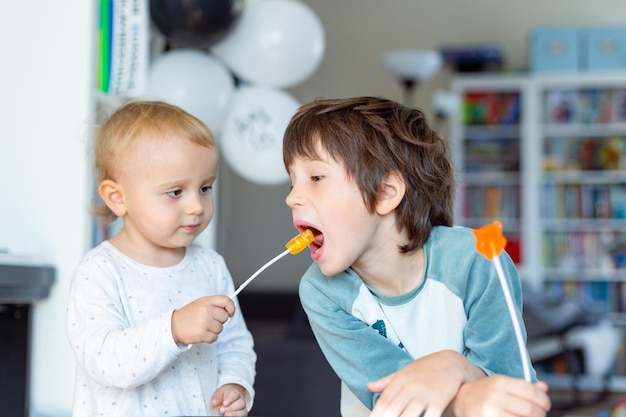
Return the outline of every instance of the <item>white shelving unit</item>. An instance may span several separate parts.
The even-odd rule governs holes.
[[[504,75],[484,74],[454,77],[450,88],[464,99],[464,111],[451,118],[451,141],[453,156],[459,175],[455,217],[456,223],[474,227],[500,219],[506,239],[519,242],[522,256],[518,265],[521,278],[555,297],[575,293],[603,305],[624,340],[626,332],[626,73],[589,73],[542,75]],[[626,386],[626,355],[620,353],[615,371],[622,388]],[[504,98],[512,94],[519,100],[516,107]],[[517,167],[509,166],[506,162],[517,158]]]
[[[474,122],[467,105],[462,113],[451,115],[451,142],[455,166],[457,170],[459,187],[455,207],[455,219],[458,224],[476,227],[499,219],[503,224],[503,231],[508,240],[519,242],[521,257],[518,267],[521,275],[527,279],[535,279],[540,260],[536,249],[540,239],[537,234],[530,231],[539,229],[536,189],[527,185],[539,182],[536,164],[537,145],[525,139],[533,134],[532,103],[534,91],[527,76],[504,76],[480,75],[454,78],[452,82],[451,89],[467,100],[468,97],[475,102],[475,107],[496,107],[496,113],[501,105],[499,97],[513,97],[514,103],[507,103],[515,114],[502,123],[495,121],[496,115],[490,122],[487,116]],[[492,163],[486,167],[474,166],[467,156],[470,152],[482,156]],[[514,159],[513,163],[506,172],[497,167],[503,158]],[[494,199],[499,207],[493,207]],[[482,210],[482,215],[473,214]],[[467,147],[473,144],[473,150]]]

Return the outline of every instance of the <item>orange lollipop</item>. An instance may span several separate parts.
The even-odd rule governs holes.
[[[491,260],[501,252],[505,248],[507,241],[502,232],[502,225],[498,220],[492,223],[473,230],[473,232],[476,238],[476,249],[480,254],[484,255],[487,259]]]
[[[309,229],[307,229],[286,243],[285,247],[288,249],[291,254],[296,254],[300,252],[313,242],[315,238],[313,232]]]

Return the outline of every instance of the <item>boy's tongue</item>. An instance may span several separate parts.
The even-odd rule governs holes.
[[[314,244],[315,245],[319,247],[323,246],[324,242],[324,238],[323,234],[319,233],[316,234],[313,242]]]

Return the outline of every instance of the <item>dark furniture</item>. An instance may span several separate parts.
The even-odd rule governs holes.
[[[18,261],[14,258],[7,259],[4,255],[0,259],[0,376],[0,401],[3,416],[22,417],[29,417],[30,337],[32,309],[32,303],[48,296],[50,287],[54,281],[55,276],[54,269],[48,266],[30,262]]]
[[[296,415],[300,417],[339,417],[340,381],[328,364],[316,342],[296,293],[257,293],[244,291],[239,296],[241,308],[249,328],[255,339],[255,348],[257,355],[257,372],[255,385],[256,397],[250,416],[291,417]]]

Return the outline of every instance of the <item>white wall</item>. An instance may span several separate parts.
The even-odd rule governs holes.
[[[36,304],[33,323],[31,407],[53,415],[69,415],[74,377],[74,360],[68,344],[64,325],[67,288],[74,268],[88,247],[89,227],[87,211],[89,188],[85,142],[93,109],[91,90],[94,60],[92,54],[94,6],[96,2],[83,0],[29,1],[3,1],[0,13],[0,215],[0,247],[8,248],[12,253],[34,255],[56,267],[57,279],[49,298]]]
[[[325,57],[318,70],[306,81],[293,89],[294,95],[303,100],[309,100],[319,96],[349,96],[366,94],[383,96],[398,100],[403,99],[400,87],[382,68],[379,57],[384,50],[396,48],[438,48],[444,45],[466,43],[495,42],[501,45],[509,66],[515,69],[527,68],[528,33],[531,28],[538,25],[585,25],[626,24],[626,10],[623,0],[523,0],[386,0],[304,0],[316,13],[324,25],[327,41]],[[420,104],[428,108],[433,88],[444,88],[447,80],[445,72],[417,92]]]

